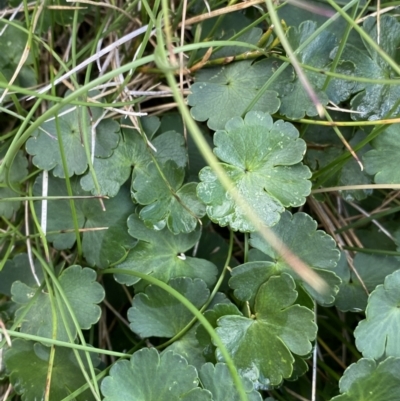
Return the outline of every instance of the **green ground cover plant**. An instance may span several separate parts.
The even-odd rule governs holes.
[[[25,2],[0,0],[0,401],[296,401],[400,401],[400,166],[400,43],[399,2],[356,0],[285,1],[143,0],[101,2],[52,0]]]

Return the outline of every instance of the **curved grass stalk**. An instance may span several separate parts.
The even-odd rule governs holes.
[[[85,346],[87,345],[81,329],[77,320],[74,312],[65,294],[63,289],[59,283],[58,279],[55,275],[53,271],[42,258],[38,251],[32,249],[33,252],[50,278],[53,284],[69,314],[72,320],[77,331],[78,337],[81,343]],[[93,364],[91,360],[90,356],[86,350],[85,354],[90,373],[94,382],[94,388],[92,391],[96,398],[100,400],[99,396],[96,396],[96,394],[100,394],[97,383],[95,379],[96,374],[95,373]],[[59,309],[61,314],[66,331],[71,343],[75,340],[73,339],[65,317],[62,305],[61,304]],[[74,350],[75,355],[78,363],[82,371],[82,373],[88,381],[90,381],[85,369],[83,363],[79,354]]]
[[[40,342],[45,344],[58,346],[81,351],[88,352],[96,353],[105,355],[114,356],[120,358],[129,358],[131,355],[128,353],[124,353],[97,348],[90,346],[56,340],[44,337],[29,334],[20,332],[13,329],[4,329],[0,328],[0,333],[3,334],[6,332],[12,338],[20,338],[31,341]],[[3,344],[4,339],[1,344]]]
[[[248,401],[248,398],[244,389],[243,384],[232,359],[215,330],[199,310],[188,300],[180,293],[165,283],[149,275],[143,274],[145,273],[124,269],[114,268],[112,269],[108,269],[102,270],[102,274],[125,274],[137,277],[161,288],[175,298],[185,306],[205,328],[210,335],[214,343],[219,349],[230,371],[234,382],[240,395],[242,401]]]
[[[267,81],[260,89],[257,94],[254,98],[252,102],[247,107],[243,114],[251,110],[253,107],[263,95],[268,88],[290,64],[290,59],[282,56],[273,56],[285,61],[285,63],[281,65]],[[294,55],[303,50],[309,44],[322,32],[330,25],[332,24],[335,19],[338,15],[338,13],[328,20],[313,32],[297,49],[293,51]],[[348,9],[353,5],[359,0],[351,0],[343,9]],[[310,66],[306,66],[298,63],[300,67],[307,69],[307,67],[311,70]],[[316,72],[321,72],[318,68]]]

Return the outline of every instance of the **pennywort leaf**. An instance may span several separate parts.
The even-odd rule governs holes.
[[[397,372],[400,367],[400,358],[388,358],[379,363],[372,359],[362,358],[358,362],[351,365],[347,368],[339,382],[340,390],[341,394],[331,399],[331,401],[349,401],[367,399],[371,401],[377,401],[385,399],[396,401],[400,400],[400,381],[398,378]]]
[[[252,208],[266,225],[271,226],[277,223],[285,207],[302,205],[311,189],[309,169],[301,163],[305,150],[305,142],[299,138],[298,130],[291,124],[279,120],[274,123],[270,115],[259,112],[249,112],[244,120],[238,117],[231,120],[227,123],[224,131],[216,131],[214,138],[215,147],[214,152],[222,162],[222,167],[234,183],[239,193]],[[253,226],[248,220],[243,209],[236,204],[226,192],[210,167],[204,167],[199,174],[201,182],[196,189],[199,197],[207,206],[206,211],[211,220],[223,226],[229,225],[232,229],[244,232],[255,231]]]
[[[168,401],[173,400],[196,401],[211,401],[211,394],[207,391],[200,389],[198,386],[199,381],[196,369],[192,366],[188,365],[186,360],[181,356],[170,351],[160,356],[153,347],[152,349],[143,349],[133,354],[130,361],[118,361],[110,370],[110,374],[103,381],[101,387],[102,392],[105,397],[103,401]]]
[[[260,286],[271,276],[286,272],[302,285],[307,292],[322,305],[332,304],[338,291],[341,280],[333,271],[339,259],[340,254],[332,237],[317,228],[317,224],[311,217],[304,213],[297,213],[293,215],[289,212],[284,212],[278,224],[272,228],[274,232],[285,244],[289,249],[318,273],[328,284],[328,291],[322,294],[317,292],[305,282],[300,279],[287,264],[282,257],[280,251],[276,250],[258,233],[251,233],[250,244],[265,255],[268,260],[254,260],[236,267],[232,271],[232,277],[229,282],[230,287],[235,290],[235,294],[240,300],[253,302]]]
[[[206,260],[193,257],[185,254],[199,241],[201,233],[199,229],[187,234],[182,234],[174,235],[167,228],[157,231],[149,228],[141,221],[139,217],[133,214],[128,218],[128,229],[131,236],[139,240],[138,244],[131,251],[124,262],[115,267],[134,270],[149,274],[165,282],[178,277],[198,278],[204,280],[208,286],[212,285],[215,281],[217,270],[216,266],[212,263]],[[130,285],[137,283],[140,279],[132,276],[117,274],[116,278],[118,282]]]
[[[181,303],[174,297],[157,286],[149,285],[146,288],[144,293],[139,293],[134,297],[132,306],[128,311],[128,319],[131,323],[130,326],[133,331],[142,337],[172,337],[181,331],[191,320],[193,316],[191,312]],[[169,281],[170,286],[182,294],[199,309],[206,301],[209,295],[209,291],[206,284],[203,280],[197,279],[193,280],[189,278],[176,278]]]
[[[387,276],[383,285],[378,285],[374,291],[370,294],[366,311],[366,318],[360,322],[354,332],[357,348],[362,352],[364,357],[378,359],[385,356],[391,356],[396,357],[400,356],[400,348],[397,340],[397,336],[400,320],[398,312],[400,304],[400,297],[399,293],[400,283],[400,270],[398,270]]]
[[[6,350],[4,354],[5,365],[10,373],[10,379],[17,394],[20,394],[23,401],[38,400],[43,399],[48,390],[52,400],[61,400],[86,383],[86,380],[80,369],[75,355],[71,349],[60,347],[56,347],[52,370],[52,375],[48,384],[48,373],[50,358],[50,348],[38,343],[21,339],[15,339],[12,344],[12,347]],[[95,399],[89,389],[76,396],[76,401],[91,401]],[[91,362],[95,367],[99,365],[100,361],[98,357],[91,354]],[[84,364],[84,369],[89,370],[86,361],[81,352],[81,358]],[[50,388],[46,388],[49,384]]]
[[[280,66],[281,62],[271,59],[265,59],[258,62],[242,61],[225,66],[202,70],[196,75],[196,82],[191,88],[192,93],[188,98],[188,104],[192,106],[191,113],[194,119],[198,121],[208,121],[209,128],[216,130],[223,130],[227,122],[234,117],[242,115],[253,100],[262,86]],[[273,114],[278,111],[280,104],[278,92],[285,93],[291,89],[290,82],[293,78],[291,70],[287,69],[265,92],[253,107],[252,110]]]
[[[49,293],[41,290],[36,287],[31,287],[19,281],[13,283],[11,290],[13,301],[17,303],[20,307],[16,313],[16,319],[22,315],[24,316],[21,326],[21,332],[49,338],[53,338],[53,329],[56,325],[56,339],[63,341],[68,341],[69,339],[66,328],[66,324],[74,339],[77,334],[77,329],[74,324],[66,305],[60,300],[53,300],[56,307],[55,313],[57,321],[53,321],[52,304]],[[101,313],[101,309],[97,304],[103,300],[105,295],[103,287],[96,280],[96,273],[92,269],[74,265],[63,271],[59,278],[59,282],[81,329],[88,329],[99,320]],[[63,308],[63,314],[68,322],[64,323],[61,312],[61,308]]]
[[[294,280],[288,274],[284,273],[280,276],[272,276],[266,283],[262,284],[257,293],[254,306],[253,315],[249,318],[242,316],[223,316],[218,321],[217,333],[228,350],[240,372],[245,376],[266,386],[278,385],[285,378],[289,378],[293,371],[294,358],[292,353],[299,355],[307,355],[311,350],[311,342],[316,336],[317,327],[313,320],[313,312],[306,308],[299,305],[293,305],[297,297]],[[221,354],[217,353],[218,360],[222,360]]]
[[[46,170],[53,170],[54,176],[64,178],[66,174],[63,168],[60,145],[58,141],[62,141],[62,146],[68,170],[68,176],[79,175],[84,173],[88,166],[88,161],[84,146],[84,136],[86,136],[87,143],[94,144],[95,155],[106,157],[110,156],[113,149],[117,146],[119,137],[118,138],[119,125],[112,120],[103,120],[97,124],[95,135],[92,134],[92,126],[95,122],[90,120],[92,115],[100,119],[101,110],[94,109],[89,112],[86,108],[79,107],[66,106],[60,110],[58,119],[53,119],[42,124],[40,128],[32,134],[31,138],[26,142],[26,149],[29,154],[33,156],[32,161],[38,168]]]

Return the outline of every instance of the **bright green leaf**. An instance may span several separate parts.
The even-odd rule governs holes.
[[[389,358],[379,363],[371,359],[362,358],[358,362],[351,365],[347,368],[339,382],[340,390],[341,394],[331,399],[331,401],[381,401],[385,400],[389,401],[400,401],[400,381],[398,373],[400,369],[400,358]]]
[[[214,136],[215,153],[222,161],[221,166],[235,184],[239,193],[255,211],[260,219],[268,226],[272,226],[277,223],[285,207],[302,205],[311,189],[309,169],[300,163],[305,151],[305,142],[298,138],[298,132],[294,126],[281,120],[274,123],[269,115],[259,112],[249,112],[243,121],[239,116],[227,122],[225,131],[217,131]],[[201,182],[197,188],[198,197],[207,205],[207,213],[210,218],[222,226],[230,225],[233,230],[245,231],[254,231],[254,225],[248,221],[242,208],[238,206],[226,192],[210,167],[206,167],[199,172]]]
[[[242,115],[256,96],[259,90],[282,63],[271,58],[256,62],[242,61],[219,67],[202,70],[196,75],[196,83],[192,85],[191,90],[192,94],[188,96],[188,104],[192,106],[191,113],[194,119],[198,121],[208,121],[209,128],[216,130],[223,130],[227,122],[234,117]],[[278,93],[285,93],[291,89],[292,72],[287,68],[284,73],[274,82],[251,109],[271,114],[276,113],[280,105]]]
[[[44,399],[46,388],[49,365],[50,352],[50,348],[37,343],[20,339],[14,339],[12,343],[12,347],[6,350],[4,354],[5,365],[10,373],[10,380],[17,394],[21,394],[23,401],[41,400]],[[55,347],[55,354],[51,378],[49,401],[59,401],[86,383],[86,381],[77,362],[76,357],[71,349],[60,347]],[[76,401],[90,401],[95,399],[89,389],[75,397]],[[92,359],[92,364],[96,367],[101,361],[91,353]],[[86,370],[88,370],[86,357],[80,351],[80,356],[84,364]]]
[[[162,230],[158,231],[147,228],[143,222],[135,215],[131,215],[128,220],[128,230],[130,235],[139,240],[138,244],[132,250],[125,261],[116,267],[130,270],[134,270],[151,275],[165,282],[173,278],[180,277],[199,278],[205,281],[209,287],[214,283],[217,272],[216,266],[207,260],[191,257],[184,254],[199,241],[201,233],[199,229],[187,234],[183,234],[173,235],[170,231],[165,228]],[[132,285],[141,280],[135,276],[116,274],[116,278],[118,282],[128,285]]]
[[[271,386],[280,384],[283,378],[288,378],[292,375],[294,359],[292,353],[299,355],[307,355],[311,350],[311,341],[315,339],[317,328],[313,320],[314,316],[313,312],[306,308],[298,305],[293,305],[297,297],[294,280],[287,274],[283,272],[281,276],[274,276],[261,286],[257,293],[254,308],[254,316],[250,318],[239,316],[223,316],[218,321],[217,333],[226,347],[239,371],[245,376],[254,381],[258,380],[262,385]],[[218,359],[223,359],[219,351],[217,355]]]
[[[193,318],[193,314],[179,301],[160,287],[153,285],[146,286],[145,293],[139,293],[134,297],[132,306],[128,311],[128,319],[131,323],[130,328],[142,338],[155,336],[156,337],[165,337],[169,338],[179,333]],[[177,278],[169,281],[169,285],[183,295],[189,301],[199,309],[207,300],[210,293],[204,281],[199,279],[181,278]]]
[[[24,315],[21,326],[21,332],[49,338],[53,338],[53,325],[56,325],[57,331],[56,339],[64,341],[70,341],[62,318],[61,311],[61,307],[66,318],[68,326],[73,338],[76,338],[77,331],[66,305],[60,296],[52,300],[56,307],[55,311],[57,322],[53,321],[52,306],[49,293],[29,286],[19,281],[13,283],[11,290],[12,294],[12,300],[21,306],[16,313],[16,320],[19,316]],[[104,298],[105,293],[101,285],[96,282],[96,275],[95,271],[89,268],[82,268],[78,265],[74,265],[63,271],[59,278],[59,282],[81,329],[88,329],[99,320],[101,313],[101,309],[97,304],[101,302]],[[32,301],[36,293],[36,298]]]
[[[329,305],[333,303],[341,281],[337,275],[331,271],[337,264],[340,254],[332,237],[317,228],[317,222],[305,213],[297,213],[293,215],[289,212],[284,212],[279,223],[272,228],[274,232],[292,252],[317,272],[328,284],[328,291],[322,294],[319,293],[298,277],[284,260],[279,250],[275,250],[270,246],[259,233],[251,233],[250,244],[270,257],[273,261],[252,261],[239,266],[232,270],[232,277],[229,282],[230,287],[235,290],[235,296],[241,300],[253,302],[259,287],[271,276],[286,272],[298,280],[307,292],[322,305]]]
[[[241,399],[239,394],[233,381],[232,376],[227,365],[223,363],[217,363],[215,366],[211,363],[207,363],[202,366],[199,372],[199,377],[203,387],[211,392],[213,397],[213,401],[240,401]],[[260,393],[253,389],[253,384],[248,378],[243,378],[242,380],[248,401],[263,401]]]
[[[169,401],[173,400],[196,401],[210,401],[211,397],[209,392],[198,388],[198,378],[196,369],[192,366],[188,365],[186,360],[181,356],[169,351],[160,356],[154,348],[149,349],[143,349],[133,354],[130,361],[122,360],[114,364],[110,370],[110,374],[103,381],[101,387],[102,392],[105,397],[103,401]]]
[[[370,294],[366,311],[366,318],[360,322],[354,332],[357,347],[362,353],[364,357],[378,359],[385,356],[392,356],[396,357],[400,356],[400,345],[398,339],[400,320],[399,310],[400,304],[400,270],[396,271],[386,277],[383,285],[377,286],[375,290]]]

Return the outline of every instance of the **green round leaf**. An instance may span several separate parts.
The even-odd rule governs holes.
[[[209,392],[198,388],[198,378],[196,369],[192,366],[188,365],[186,360],[181,356],[169,351],[160,356],[153,347],[152,349],[143,349],[133,354],[130,361],[122,360],[114,364],[110,370],[110,374],[103,381],[101,385],[101,391],[105,397],[103,401],[169,401],[173,400],[196,401],[210,401],[211,397]]]
[[[200,71],[196,76],[196,83],[192,85],[191,90],[192,94],[188,96],[188,104],[192,106],[191,113],[194,119],[198,121],[208,121],[209,128],[216,130],[224,129],[227,122],[233,117],[242,115],[257,95],[259,90],[281,64],[278,60],[265,59],[255,63],[247,60],[234,63],[225,66],[212,68],[205,71]],[[274,82],[251,109],[272,114],[276,113],[280,105],[277,92],[284,93],[291,89],[292,72],[287,68]]]
[[[139,293],[134,297],[132,306],[128,311],[128,319],[131,323],[129,328],[143,338],[152,336],[161,337],[172,337],[180,332],[193,318],[193,314],[179,301],[169,293],[157,286],[153,285],[146,286],[145,293]],[[199,308],[207,301],[210,293],[204,281],[199,279],[193,280],[189,278],[177,278],[169,281],[169,285],[187,298],[186,299]]]
[[[250,237],[250,244],[272,259],[271,261],[252,261],[236,267],[232,271],[232,277],[229,282],[230,287],[235,290],[235,296],[241,300],[253,302],[261,284],[268,280],[270,276],[285,272],[293,276],[316,301],[323,305],[329,305],[333,303],[341,281],[331,270],[335,268],[340,256],[333,238],[317,228],[317,222],[305,213],[297,213],[293,215],[289,212],[284,212],[279,223],[272,228],[274,232],[292,252],[317,272],[328,284],[328,292],[321,294],[299,278],[281,256],[281,252],[275,249],[258,233],[252,233]]]
[[[311,350],[311,341],[315,339],[317,327],[314,321],[314,313],[307,308],[297,305],[293,305],[297,297],[294,280],[287,274],[283,272],[281,276],[273,276],[266,283],[262,284],[256,295],[253,318],[248,318],[241,316],[223,316],[218,321],[217,333],[226,347],[239,371],[245,376],[266,386],[279,385],[284,378],[288,378],[292,375],[294,360],[292,353],[299,355],[307,355]],[[220,361],[223,357],[217,350],[217,357]]]
[[[16,314],[16,320],[19,316],[24,315],[20,330],[24,333],[31,334],[48,338],[53,338],[53,325],[56,324],[57,330],[56,340],[70,341],[66,330],[66,323],[74,339],[77,334],[77,329],[74,324],[66,305],[62,299],[51,302],[49,293],[36,288],[32,288],[19,281],[15,281],[11,287],[12,297],[13,301],[21,305]],[[81,329],[88,329],[99,320],[101,313],[101,309],[97,304],[103,300],[105,295],[103,287],[96,280],[96,275],[95,271],[89,268],[82,268],[77,265],[73,265],[63,271],[59,278],[59,283],[63,290],[73,312]],[[55,313],[57,322],[53,322],[53,316],[52,311],[53,305],[56,305]],[[61,305],[67,322],[63,322],[61,311]]]
[[[388,358],[380,363],[370,359],[361,358],[358,362],[351,365],[347,368],[339,382],[340,390],[341,394],[331,399],[331,401],[362,401],[360,400],[377,401],[389,400],[392,401],[400,401],[400,381],[398,373],[400,370],[400,358]]]
[[[400,304],[400,270],[399,270],[387,276],[383,285],[379,285],[370,295],[368,301],[368,305],[366,309],[366,318],[360,322],[354,332],[357,347],[362,353],[364,357],[378,359],[385,356],[400,357],[400,345],[398,340],[398,336],[400,324],[400,316],[399,312]]]
[[[27,254],[23,253],[17,255],[12,259],[8,259],[3,268],[0,272],[0,293],[11,297],[11,289],[12,285],[15,281],[19,281],[31,287],[35,286],[36,282],[33,274],[31,268]],[[43,273],[42,268],[38,262],[34,260],[34,265],[35,273],[38,278],[41,283],[43,279]]]
[[[151,275],[165,282],[177,277],[182,277],[199,278],[203,280],[210,286],[215,282],[217,271],[216,265],[206,260],[187,256],[184,254],[197,243],[201,234],[199,228],[188,234],[182,234],[174,235],[167,228],[157,231],[149,228],[135,215],[131,215],[128,220],[128,229],[131,236],[139,240],[138,244],[133,248],[124,262],[115,267],[131,270],[134,270]],[[141,279],[130,275],[116,274],[115,276],[118,282],[128,285],[133,285]]]
[[[84,146],[84,135],[90,145],[93,139],[92,132],[92,124],[90,118],[89,112],[86,108],[78,107],[74,107],[69,105],[62,108],[58,113],[58,125],[55,119],[43,123],[39,129],[33,133],[31,137],[26,143],[26,151],[33,156],[32,161],[34,165],[41,169],[48,170],[53,170],[54,176],[64,178],[66,173],[63,167],[59,139],[61,139],[69,176],[84,174],[88,166],[88,161]],[[103,157],[110,156],[113,148],[117,146],[119,137],[117,133],[119,129],[119,125],[114,121],[103,120],[96,126],[95,148],[95,154],[99,154]],[[93,110],[90,112],[95,116],[99,116],[99,110]],[[57,134],[59,129],[59,138]]]
[[[249,112],[244,120],[238,117],[234,118],[227,123],[224,131],[217,131],[214,136],[215,154],[224,162],[221,166],[234,183],[239,193],[252,208],[266,225],[271,226],[277,223],[285,207],[304,205],[306,195],[310,194],[311,186],[309,169],[300,163],[305,151],[305,142],[298,138],[298,132],[294,126],[281,120],[274,123],[269,115],[259,112]],[[211,220],[223,226],[230,225],[231,229],[245,232],[254,231],[253,225],[248,221],[243,210],[232,200],[220,183],[211,168],[205,167],[199,174],[201,182],[197,188],[198,197],[207,205],[207,213]]]
[[[22,394],[22,401],[44,400],[47,383],[50,358],[50,348],[37,343],[20,339],[14,339],[12,343],[12,347],[6,350],[4,354],[5,365],[10,373],[10,380],[17,394]],[[74,353],[71,349],[60,347],[55,347],[55,353],[51,377],[50,392],[50,401],[61,400],[68,396],[75,390],[84,385],[86,381],[79,366]],[[75,396],[76,401],[91,401],[95,399],[89,389]],[[83,352],[79,352],[86,371],[88,372],[87,360]],[[96,367],[101,361],[90,352],[93,366]]]
[[[201,368],[199,372],[199,377],[204,388],[208,390],[212,393],[213,401],[242,401],[233,381],[232,376],[227,365],[223,363],[217,363],[215,366],[211,363],[206,363]],[[248,378],[242,378],[243,384],[247,397],[248,401],[263,401],[260,393],[253,389],[253,383]]]
[[[28,161],[26,157],[22,151],[18,151],[9,172],[9,180],[15,189],[20,189],[21,185],[20,183],[28,174]],[[18,210],[20,206],[20,201],[7,202],[0,202],[0,216],[10,219],[14,212]],[[21,195],[11,189],[6,181],[6,176],[4,172],[0,176],[0,184],[4,184],[0,186],[0,199],[6,199],[12,197],[17,197]],[[5,152],[8,148],[7,147],[2,151],[0,153],[0,161],[5,156]],[[4,40],[4,37],[1,38]],[[0,92],[1,95],[1,89]]]
[[[228,316],[236,315],[241,316],[242,314],[238,309],[233,303],[220,303],[222,304],[217,304],[208,310],[204,312],[204,316],[209,322],[213,328],[216,328],[218,319],[223,316]],[[196,338],[199,344],[202,348],[204,357],[209,361],[215,363],[215,347],[212,342],[211,336],[210,335],[203,325],[198,325],[196,329]]]
[[[196,192],[196,183],[191,183],[183,184],[185,174],[184,169],[177,166],[172,160],[162,165],[157,166],[152,162],[147,165],[146,169],[140,170],[136,173],[132,181],[132,195],[139,204],[145,205],[139,214],[140,218],[150,227],[163,226],[167,225],[169,230],[175,234],[192,232],[195,229],[199,219],[205,215],[205,206],[197,199]],[[159,173],[162,172],[163,176]]]
[[[168,346],[163,352],[164,353],[170,351],[172,351],[184,357],[190,365],[194,366],[198,371],[207,361],[203,354],[203,347],[200,346],[196,338],[195,334],[196,326],[194,326],[185,334]]]
[[[136,241],[127,233],[126,222],[127,218],[135,210],[130,197],[129,190],[125,185],[114,198],[103,200],[101,204],[98,199],[75,199],[74,204],[78,228],[85,228],[82,241],[83,253],[88,264],[101,268],[105,268],[123,258],[129,249],[135,245]],[[57,249],[68,249],[74,245],[76,238],[73,216],[69,199],[47,200],[47,231],[60,232],[56,234],[49,234],[47,238],[52,242]],[[59,179],[49,175],[48,186],[48,195],[53,196],[68,197],[65,180]],[[82,190],[77,177],[71,178],[72,195],[90,195]],[[41,195],[42,175],[35,180],[34,195]],[[35,202],[35,209],[40,220],[42,212],[42,202]]]
[[[186,165],[187,158],[183,136],[173,131],[165,132],[150,141],[157,152],[150,149],[146,144],[141,134],[134,128],[125,127],[120,135],[118,146],[113,152],[111,156],[106,158],[100,156],[95,158],[93,165],[100,188],[100,194],[107,195],[112,197],[117,194],[121,186],[127,181],[131,174],[133,165],[136,172],[141,171],[146,171],[147,164],[152,160],[151,153],[161,163],[171,160],[181,167]],[[94,195],[98,192],[93,180],[92,173],[88,172],[80,181],[83,189],[89,191]],[[150,137],[153,130],[158,128],[159,123],[158,119],[154,122],[151,117],[147,119],[143,118],[141,121],[144,126],[151,125],[145,131]]]
[[[136,243],[128,233],[126,225],[127,218],[133,212],[134,207],[129,195],[129,189],[124,185],[115,197],[103,201],[105,210],[103,210],[102,205],[97,199],[88,199],[83,202],[82,208],[86,221],[84,227],[88,230],[84,232],[82,241],[83,253],[88,264],[92,266],[96,266],[100,268],[107,268],[110,264],[121,260],[126,254]],[[95,229],[100,227],[100,231]]]
[[[400,152],[400,144],[398,140],[400,133],[398,124],[392,124],[376,138],[372,142],[372,146],[374,149],[369,151],[362,157],[365,164],[366,173],[376,176],[374,178],[375,183],[380,184],[393,184],[391,183],[400,184],[400,173],[399,169],[394,169],[393,166],[397,164]]]
[[[331,62],[330,54],[336,45],[337,40],[335,36],[326,30],[324,30],[304,49],[296,54],[296,57],[300,63],[322,69],[327,68]],[[298,77],[295,82],[293,91],[282,98],[282,103],[280,108],[280,112],[289,118],[295,120],[303,118],[305,115],[312,116],[317,116],[318,112],[313,101],[307,92],[302,81]],[[297,28],[291,27],[288,32],[288,39],[291,47],[295,50],[306,40],[312,35],[317,28],[317,24],[313,21],[305,21]],[[321,90],[326,79],[324,75],[308,71],[303,71],[322,105],[328,104],[328,96]]]
[[[372,84],[366,83],[364,87],[366,89],[351,99],[351,107],[358,113],[352,113],[353,120],[376,120],[385,118],[390,111],[392,117],[398,116],[400,112],[400,108],[398,104],[398,100],[400,96],[400,85],[390,85]],[[342,58],[353,61],[356,67],[356,75],[368,77],[376,79],[386,79],[398,76],[377,51],[373,48],[363,39],[368,54],[365,53],[365,49],[359,49],[352,47],[342,55]],[[382,15],[379,19],[379,26],[376,17],[371,17],[366,19],[363,24],[363,29],[375,42],[379,44],[380,49],[393,59],[396,59],[399,45],[400,45],[400,24],[394,16],[386,15]],[[378,25],[380,33],[378,41]]]

